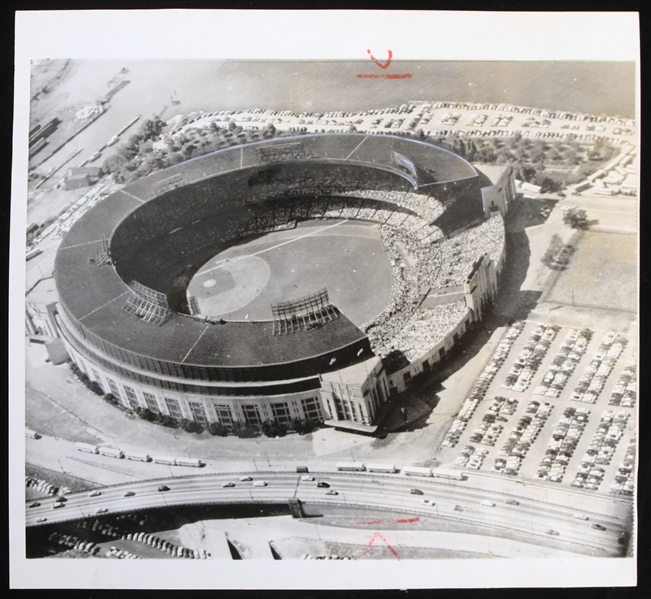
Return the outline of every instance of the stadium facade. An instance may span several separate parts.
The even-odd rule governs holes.
[[[488,194],[477,171],[463,159],[436,146],[406,138],[352,134],[328,134],[276,139],[225,149],[148,176],[113,193],[80,218],[65,237],[56,255],[55,276],[59,299],[55,320],[72,361],[89,377],[128,408],[148,408],[154,412],[205,423],[218,422],[230,428],[237,422],[256,426],[267,420],[287,425],[297,418],[371,430],[391,392],[404,390],[418,373],[430,371],[444,357],[472,323],[480,320],[497,292],[497,278],[504,262],[504,232],[502,216],[512,198],[512,176],[508,172]],[[303,220],[338,218],[367,220],[379,224],[390,257],[400,248],[411,253],[413,267],[406,268],[397,254],[392,260],[394,278],[391,303],[368,323],[358,327],[330,302],[326,289],[273,305],[271,320],[237,321],[200,314],[187,289],[190,279],[207,260],[243,239],[290,227]],[[415,337],[404,337],[412,326]]]

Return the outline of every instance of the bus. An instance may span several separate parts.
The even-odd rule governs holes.
[[[26,254],[26,260],[28,261],[33,258],[43,253],[41,249],[35,248],[37,249],[33,249]]]
[[[133,451],[125,452],[125,458],[129,460],[145,462],[149,462],[152,461],[151,457],[146,453]]]
[[[340,462],[336,464],[337,471],[365,471],[366,469],[364,463],[346,462]]]
[[[433,468],[432,471],[432,476],[439,478],[443,478],[457,480],[464,480],[467,478],[467,474],[462,471],[454,470],[439,468]]]
[[[383,464],[368,464],[366,469],[370,472],[387,473],[396,473],[400,471],[393,465]]]
[[[172,465],[176,465],[176,460],[174,457],[160,456],[153,456],[153,462],[161,464]]]
[[[202,467],[206,464],[199,459],[191,458],[177,457],[175,460],[177,466],[196,467]]]
[[[99,454],[104,456],[111,457],[119,459],[123,459],[125,457],[123,452],[119,449],[108,447],[99,447],[98,450]]]
[[[403,474],[412,476],[431,477],[432,475],[432,469],[430,468],[407,466],[402,469]]]
[[[77,441],[76,446],[77,450],[88,453],[96,454],[99,452],[97,446],[89,444],[78,442]]]

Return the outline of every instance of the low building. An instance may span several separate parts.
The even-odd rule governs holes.
[[[101,167],[70,167],[66,173],[65,182],[64,187],[68,190],[91,186],[98,182],[102,175]]]

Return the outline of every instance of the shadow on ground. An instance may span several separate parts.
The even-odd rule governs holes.
[[[430,415],[438,403],[443,381],[462,368],[477,354],[488,341],[497,328],[507,326],[517,320],[524,320],[536,306],[542,294],[541,290],[521,290],[530,265],[531,251],[525,228],[528,224],[528,212],[522,213],[524,203],[519,203],[506,220],[506,260],[499,283],[499,294],[493,307],[480,323],[473,325],[464,335],[460,344],[456,345],[444,361],[436,365],[434,371],[428,375],[422,374],[415,377],[407,391],[392,398],[381,418],[377,436],[382,437],[391,432],[409,432],[424,428]]]

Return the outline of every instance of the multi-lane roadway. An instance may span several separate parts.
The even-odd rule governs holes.
[[[307,504],[335,505],[361,509],[383,509],[456,521],[476,528],[477,533],[481,534],[482,526],[490,534],[515,534],[528,537],[533,545],[553,539],[590,554],[617,555],[621,548],[618,541],[624,530],[624,523],[616,517],[582,511],[568,505],[552,504],[530,498],[479,489],[438,479],[410,477],[399,474],[353,473],[311,473],[312,480],[303,480],[303,475],[287,472],[267,472],[244,474],[211,474],[172,479],[152,480],[103,488],[97,491],[69,494],[63,503],[51,498],[39,501],[40,505],[29,507],[33,502],[27,502],[26,526],[34,526],[153,508],[201,504],[286,503],[289,499],[296,498]],[[329,483],[329,487],[316,486],[321,481]],[[240,480],[243,476],[253,480]],[[229,482],[235,486],[223,486]]]

